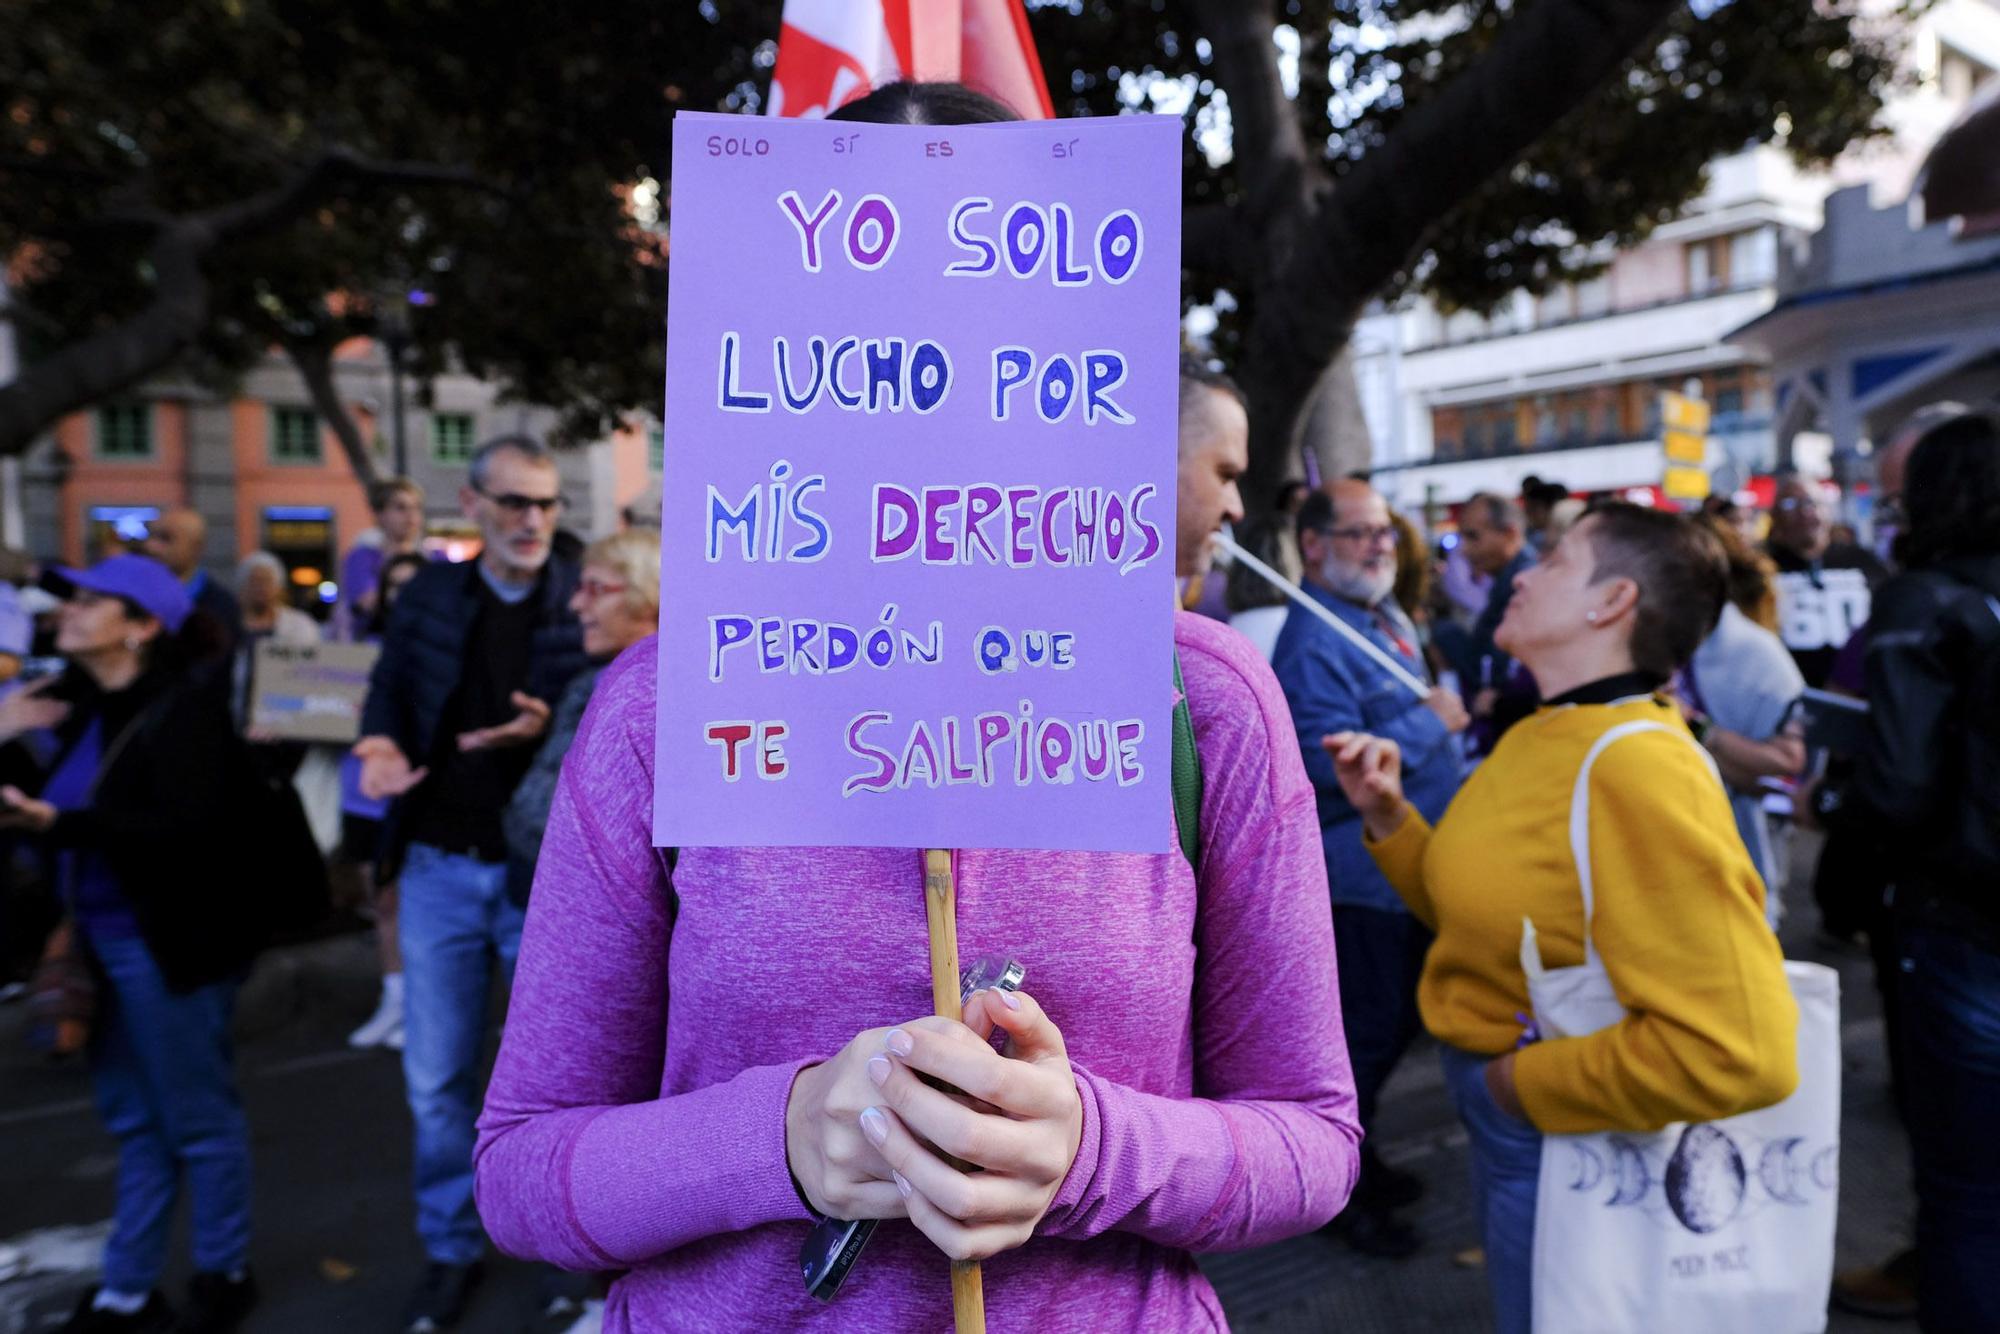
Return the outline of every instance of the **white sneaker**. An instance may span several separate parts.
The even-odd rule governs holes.
[[[348,1036],[349,1047],[361,1049],[392,1045],[398,1049],[402,1046],[403,1006],[400,989],[385,989],[376,1011],[366,1022]],[[388,1041],[393,1032],[395,1040],[393,1044]]]

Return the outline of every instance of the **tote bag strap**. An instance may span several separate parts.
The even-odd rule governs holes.
[[[1675,730],[1660,722],[1642,719],[1618,724],[1601,735],[1586,753],[1574,785],[1570,813],[1570,841],[1584,908],[1583,939],[1586,962],[1594,964],[1597,960],[1592,933],[1594,909],[1594,879],[1589,849],[1590,775],[1596,761],[1609,746],[1626,737],[1640,732],[1657,731],[1672,734]],[[1712,759],[1702,750],[1703,758],[1714,768]],[[1701,749],[1689,736],[1688,741]]]

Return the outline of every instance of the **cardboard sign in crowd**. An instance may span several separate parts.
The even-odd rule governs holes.
[[[932,128],[682,114],[675,119],[654,837],[657,844],[1060,848],[1159,853],[1173,846],[1170,788],[1181,126],[1165,116]]]

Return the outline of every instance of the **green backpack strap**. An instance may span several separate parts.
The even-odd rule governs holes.
[[[1199,868],[1200,842],[1199,824],[1203,794],[1201,765],[1187,700],[1180,660],[1176,649],[1173,662],[1173,679],[1177,698],[1173,709],[1171,779],[1174,812],[1181,850],[1191,867]]]

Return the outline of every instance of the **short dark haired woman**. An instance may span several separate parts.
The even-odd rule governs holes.
[[[231,764],[249,762],[236,742],[223,688],[189,666],[181,642],[194,615],[184,586],[165,566],[146,556],[118,554],[89,569],[57,572],[66,591],[55,645],[70,667],[49,693],[70,703],[56,730],[60,746],[37,795],[0,787],[0,823],[41,836],[52,852],[69,917],[60,937],[88,960],[97,980],[87,1053],[100,1114],[120,1146],[115,1221],[105,1249],[101,1286],[86,1295],[64,1330],[85,1334],[230,1329],[255,1300],[248,1266],[251,1149],[234,1073],[230,1029],[236,991],[260,938],[254,917],[228,893],[237,883],[218,866],[216,848],[240,846],[248,835],[224,823],[251,818],[236,799]],[[191,1198],[194,1274],[179,1324],[158,1290],[182,1184]]]
[[[1675,1121],[1713,1119],[1781,1101],[1796,1085],[1795,1009],[1776,940],[1764,923],[1762,884],[1741,843],[1723,787],[1661,688],[1715,625],[1726,595],[1725,561],[1712,536],[1680,516],[1614,503],[1587,513],[1535,567],[1520,575],[1495,641],[1533,672],[1545,703],[1506,734],[1432,829],[1403,798],[1395,743],[1358,733],[1327,738],[1342,786],[1359,811],[1375,858],[1414,913],[1436,932],[1419,988],[1424,1025],[1441,1041],[1449,1089],[1469,1132],[1490,1284],[1501,1334],[1529,1330],[1535,1205],[1543,1133],[1657,1129]],[[1573,967],[1585,960],[1585,911],[1570,842],[1572,796],[1587,765],[1588,842],[1595,892],[1589,935],[1628,1017],[1591,1035],[1532,1042],[1523,1020],[1533,1010],[1520,954],[1522,918],[1533,921],[1545,967]]]
[[[1899,1033],[1908,1106],[1923,1109],[1908,1118],[1916,1177],[1919,1317],[1924,1330],[2000,1330],[2000,1142],[1991,1131],[2000,1096],[2000,821],[2000,415],[1975,411],[1933,426],[1914,444],[1902,491],[1906,523],[1895,547],[1902,571],[1874,595],[1865,665],[1870,734],[1850,781],[1818,792],[1814,812],[1833,834],[1857,830],[1894,851]]]

